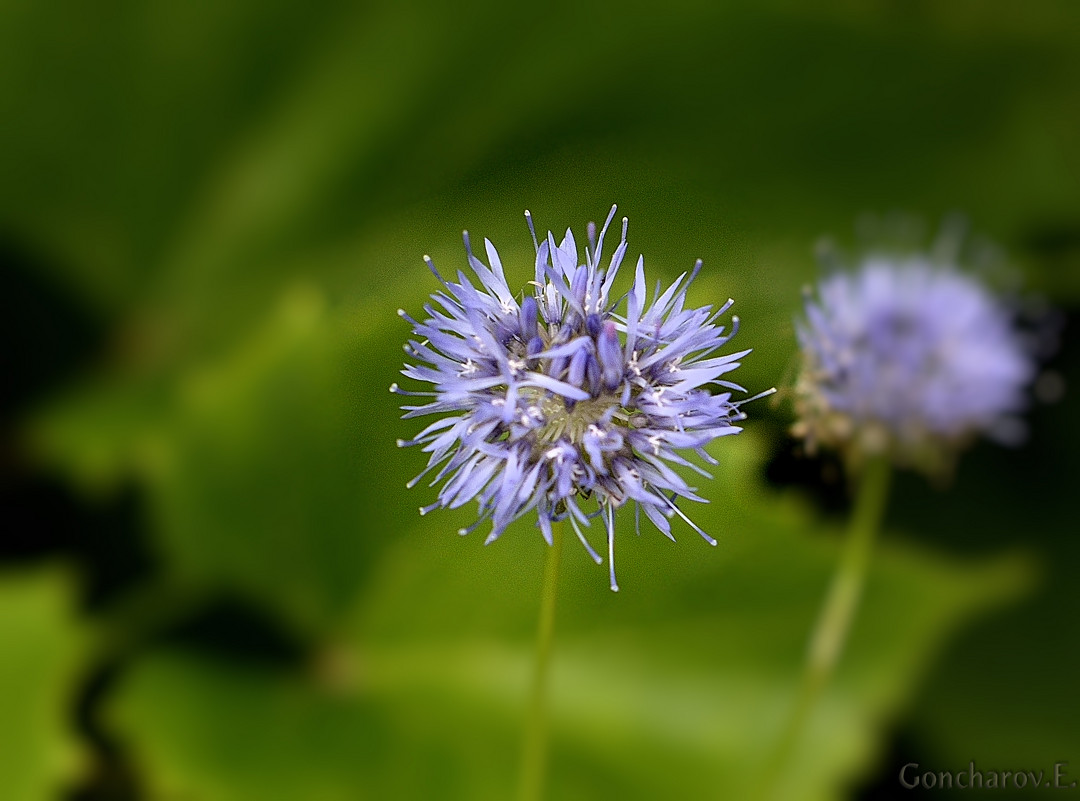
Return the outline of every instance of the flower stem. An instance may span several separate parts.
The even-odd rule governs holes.
[[[767,776],[776,790],[781,775],[803,733],[804,728],[842,653],[864,586],[874,540],[883,518],[888,496],[891,473],[890,464],[883,455],[870,459],[865,465],[860,479],[850,524],[839,562],[810,640],[799,694]]]
[[[552,524],[552,543],[548,550],[541,593],[536,652],[530,702],[524,731],[518,801],[540,801],[543,795],[547,756],[547,688],[554,627],[558,579],[563,537],[563,523],[557,522]]]

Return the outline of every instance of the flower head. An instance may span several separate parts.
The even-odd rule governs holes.
[[[799,423],[796,430],[813,443],[840,448],[854,458],[876,451],[933,472],[943,467],[961,446],[980,433],[1008,441],[1018,428],[1013,416],[1024,406],[1025,388],[1035,373],[1034,359],[1015,326],[1011,311],[975,278],[925,254],[867,256],[855,272],[839,271],[824,278],[805,302],[806,317],[796,325],[804,363],[796,389]]]
[[[685,308],[686,290],[701,269],[701,261],[662,292],[658,283],[650,304],[641,256],[631,290],[622,297],[613,296],[613,285],[627,250],[625,217],[619,243],[605,264],[604,241],[615,212],[614,206],[599,234],[591,223],[583,264],[570,229],[558,245],[551,233],[540,242],[526,213],[535,248],[535,279],[520,296],[509,290],[497,249],[485,239],[488,266],[475,256],[465,233],[466,256],[477,281],[458,270],[456,281],[446,281],[424,257],[443,287],[425,308],[427,318],[421,323],[400,312],[414,327],[406,352],[420,363],[402,369],[404,376],[433,385],[428,392],[408,392],[392,385],[393,392],[430,398],[422,405],[403,406],[406,418],[435,414],[443,415],[402,446],[419,445],[430,455],[426,469],[409,484],[436,470],[432,486],[444,480],[435,503],[421,509],[422,514],[439,507],[456,508],[476,499],[480,513],[463,535],[490,520],[488,543],[499,537],[511,522],[531,512],[549,545],[553,522],[567,519],[593,560],[602,561],[582,532],[598,516],[606,529],[612,590],[617,590],[613,561],[615,510],[630,502],[671,540],[671,519],[677,515],[714,546],[717,542],[692,522],[677,505],[678,498],[704,501],[671,466],[683,464],[708,477],[708,473],[679,453],[688,449],[715,465],[704,449],[714,439],[740,431],[734,423],[744,417],[729,390],[746,391],[723,379],[749,351],[719,354],[738,329],[737,317],[728,331],[716,321],[732,306]]]

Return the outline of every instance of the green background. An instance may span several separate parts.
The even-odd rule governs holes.
[[[825,234],[854,247],[856,221],[868,212],[915,214],[929,232],[957,209],[1000,248],[1027,289],[1059,310],[1067,326],[1047,369],[1067,387],[1058,403],[1035,403],[1022,448],[977,444],[946,488],[900,474],[847,653],[779,782],[790,799],[909,797],[895,777],[907,761],[931,770],[1046,770],[1066,759],[1080,779],[1080,637],[1074,504],[1080,424],[1069,390],[1080,378],[1075,320],[1080,303],[1080,12],[1074,2],[668,2],[657,8],[599,2],[552,5],[128,0],[0,2],[0,298],[5,384],[1,438],[5,531],[0,537],[0,799],[224,801],[233,799],[508,798],[513,787],[545,546],[525,520],[492,546],[453,534],[475,509],[416,516],[435,490],[405,488],[424,456],[393,444],[417,430],[390,394],[408,331],[396,309],[418,314],[434,284],[421,255],[450,271],[465,265],[460,230],[496,243],[513,286],[531,278],[532,247],[521,212],[557,233],[604,217],[613,201],[630,220],[630,257],[643,252],[650,275],[670,280],[701,256],[706,266],[688,299],[698,305],[733,297],[743,325],[735,344],[755,349],[733,377],[753,391],[790,384],[800,289],[818,275],[813,246]],[[758,784],[793,697],[807,635],[834,564],[848,500],[833,462],[793,457],[788,404],[757,401],[743,432],[710,448],[721,464],[692,517],[721,541],[716,550],[677,526],[678,544],[619,523],[620,594],[573,541],[564,555],[553,678],[550,798],[746,798]]]

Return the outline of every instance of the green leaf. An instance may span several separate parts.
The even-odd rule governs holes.
[[[192,367],[169,382],[151,380],[121,388],[93,387],[42,414],[32,433],[41,459],[64,465],[88,491],[99,491],[133,478],[146,487],[153,535],[173,580],[193,587],[230,588],[269,606],[304,631],[326,631],[351,604],[369,568],[372,554],[382,548],[407,508],[415,515],[415,502],[402,491],[411,466],[401,459],[389,426],[400,414],[388,390],[399,348],[380,347],[382,360],[368,358],[373,328],[362,314],[327,311],[322,293],[301,284],[285,294],[278,309],[252,336],[216,361]],[[396,322],[392,307],[385,316]]]
[[[136,667],[115,702],[114,724],[149,767],[155,798],[187,793],[204,799],[291,798],[301,788],[311,798],[392,797],[504,798],[513,786],[519,731],[527,687],[543,545],[536,529],[518,525],[487,549],[435,522],[400,541],[384,555],[366,598],[356,608],[351,636],[328,645],[306,672],[278,673],[165,652]],[[795,499],[766,492],[756,482],[759,442],[744,434],[714,448],[725,464],[706,491],[713,503],[693,510],[695,519],[721,536],[724,545],[714,551],[687,530],[675,546],[653,530],[635,538],[625,519],[617,537],[621,593],[608,591],[604,574],[570,537],[559,607],[552,687],[553,747],[552,798],[587,798],[599,793],[631,798],[710,796],[745,798],[759,781],[793,700],[806,639],[837,555],[832,527],[806,524],[807,512]],[[906,545],[892,532],[874,560],[869,587],[840,670],[815,713],[782,781],[798,782],[799,798],[830,799],[862,775],[880,752],[884,726],[896,718],[949,634],[987,609],[1015,597],[1030,582],[1030,565],[1018,555],[970,565]]]
[[[3,724],[0,728],[0,774],[3,778],[3,796],[12,801],[43,801],[55,798],[63,786],[71,782],[83,759],[70,727],[75,678],[83,651],[83,633],[73,619],[71,578],[65,573],[39,570],[27,573],[0,573],[0,707]]]

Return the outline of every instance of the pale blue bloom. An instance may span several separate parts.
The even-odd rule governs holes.
[[[509,290],[497,249],[485,239],[488,266],[475,256],[465,234],[466,253],[475,280],[459,270],[455,280],[445,280],[426,259],[442,286],[426,307],[422,323],[399,311],[412,324],[414,336],[405,351],[419,363],[405,365],[404,376],[433,385],[429,392],[407,392],[394,385],[391,391],[430,398],[423,405],[405,406],[406,416],[441,415],[405,445],[419,445],[430,455],[427,467],[409,486],[434,470],[433,486],[443,481],[437,501],[421,509],[455,508],[476,499],[481,513],[463,535],[490,520],[488,543],[499,537],[512,521],[534,512],[543,536],[550,543],[552,522],[567,519],[591,557],[601,562],[582,530],[599,516],[606,530],[612,589],[617,590],[613,561],[615,510],[630,501],[663,533],[673,539],[670,520],[677,515],[714,546],[717,542],[687,518],[677,500],[704,501],[671,466],[684,465],[708,477],[702,468],[679,453],[689,448],[707,463],[717,463],[703,448],[716,438],[739,432],[735,422],[744,418],[729,390],[746,391],[723,378],[750,350],[720,354],[739,326],[733,317],[730,330],[717,322],[733,303],[729,300],[719,308],[685,308],[686,291],[702,267],[700,261],[663,292],[658,283],[650,301],[641,256],[630,292],[614,297],[613,286],[627,249],[625,217],[619,243],[605,264],[604,239],[616,211],[614,206],[598,236],[592,223],[583,264],[571,230],[558,245],[551,233],[538,242],[527,212],[536,252],[535,279],[521,297]]]
[[[807,295],[804,319],[796,323],[804,368],[797,387],[801,432],[812,441],[857,451],[888,450],[895,458],[931,468],[976,435],[983,434],[1002,440],[1014,439],[1019,423],[1015,416],[1025,405],[1026,388],[1036,372],[1033,355],[1016,327],[1012,311],[973,276],[923,254],[868,256],[855,271],[837,271],[820,281],[815,295]]]

